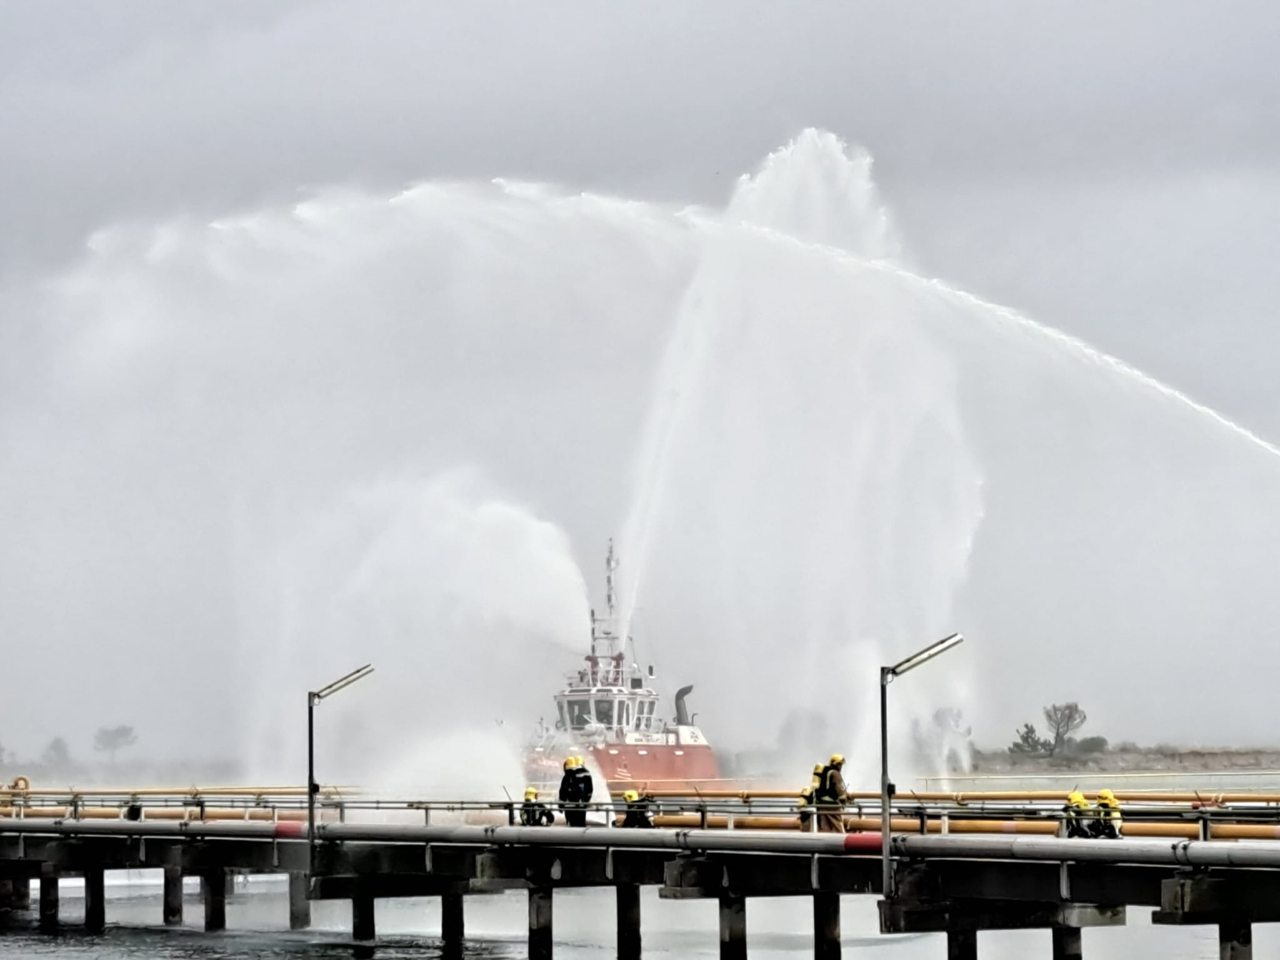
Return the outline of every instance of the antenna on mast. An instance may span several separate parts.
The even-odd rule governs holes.
[[[606,560],[606,599],[609,617],[611,621],[615,614],[615,599],[613,573],[618,565],[614,557],[613,538],[608,539],[608,550]]]

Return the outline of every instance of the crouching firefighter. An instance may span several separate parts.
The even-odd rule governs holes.
[[[627,790],[624,795],[626,810],[622,824],[623,828],[654,828],[651,811],[654,799],[648,794],[641,796],[636,790]]]
[[[1072,791],[1068,797],[1068,801],[1063,810],[1067,838],[1087,838],[1093,836],[1093,819],[1089,814],[1091,807],[1081,791]]]
[[[538,801],[538,790],[530,785],[525,791],[524,800],[520,810],[520,821],[523,826],[539,826],[550,825],[554,823],[554,815],[547,805]]]
[[[1119,802],[1110,789],[1104,789],[1098,792],[1097,804],[1099,815],[1094,825],[1095,836],[1108,839],[1120,839],[1122,822]]]

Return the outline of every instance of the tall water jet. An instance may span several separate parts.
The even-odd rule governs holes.
[[[0,631],[12,642],[14,675],[59,674],[68,700],[132,722],[157,753],[187,754],[196,722],[209,751],[294,757],[304,690],[349,667],[353,644],[377,637],[379,680],[425,684],[435,708],[484,734],[538,717],[571,653],[547,632],[561,614],[508,601],[506,579],[457,609],[440,600],[435,525],[421,520],[424,491],[450,490],[473,520],[487,503],[518,504],[512,531],[562,527],[574,554],[588,563],[625,515],[620,574],[639,586],[629,619],[672,687],[692,681],[699,724],[729,750],[773,740],[792,709],[820,709],[845,754],[871,729],[877,666],[955,627],[972,638],[963,651],[895,688],[896,743],[908,744],[910,717],[962,705],[978,739],[998,742],[1050,700],[1079,699],[1091,715],[1090,733],[1153,739],[1246,739],[1268,729],[1269,626],[1280,612],[1269,581],[1280,557],[1280,474],[1265,441],[1076,341],[906,269],[895,229],[870,179],[870,162],[829,135],[807,132],[739,185],[726,209],[680,208],[527,184],[430,182],[391,196],[323,189],[301,204],[102,231],[78,264],[0,295],[7,328],[0,438],[6,457],[0,528],[23,549],[0,554]],[[14,690],[6,741],[35,751],[47,740],[36,686]],[[324,712],[358,754],[373,687]],[[1231,712],[1178,710],[1166,691],[1205,688],[1233,692]],[[435,687],[466,656],[502,679],[481,691]],[[405,754],[435,754],[404,733]],[[343,770],[335,738],[328,769]],[[70,650],[82,670],[61,669]]]

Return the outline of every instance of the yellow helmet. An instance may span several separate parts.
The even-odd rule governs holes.
[[[1114,802],[1116,798],[1113,792],[1109,789],[1101,789],[1098,794],[1098,799],[1101,800],[1110,801]]]
[[[830,764],[833,766],[841,766],[845,761],[843,754],[837,753],[832,753],[830,760]]]
[[[537,799],[538,795],[537,789],[532,786],[528,786],[525,791],[524,797],[526,801]]]
[[[819,775],[823,772],[824,766],[822,763],[816,763],[813,768],[813,774]]]
[[[624,800],[630,803],[638,801],[639,795],[637,791],[633,790],[629,790],[624,793]]]
[[[1068,801],[1073,804],[1082,804],[1085,800],[1083,793],[1079,791],[1072,791],[1068,797]]]
[[[575,757],[570,756],[565,759],[563,766],[564,770],[567,771],[573,769],[575,765]]]
[[[574,757],[575,767],[583,767],[585,764],[585,760],[583,756],[579,755]]]

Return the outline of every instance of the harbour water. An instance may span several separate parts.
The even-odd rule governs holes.
[[[285,886],[268,880],[228,899],[228,933],[204,934],[199,898],[188,894],[183,928],[161,927],[161,897],[150,883],[108,887],[108,928],[103,936],[87,936],[76,929],[83,907],[71,890],[64,891],[64,932],[56,938],[37,934],[33,921],[19,915],[0,937],[0,958],[46,957],[103,960],[256,960],[270,958],[345,958],[353,955],[348,903],[337,901],[313,904],[313,929],[301,932],[288,932]],[[1187,960],[1217,957],[1216,927],[1163,928],[1150,926],[1146,908],[1129,909],[1129,926],[1084,931],[1085,955],[1094,960],[1153,957]],[[714,901],[659,901],[656,890],[646,889],[642,896],[644,951],[647,957],[718,957],[717,908]],[[608,890],[558,891],[555,903],[555,955],[562,960],[605,960],[613,957],[613,896]],[[374,955],[382,960],[427,960],[441,956],[439,903],[432,900],[387,900],[377,903],[378,939]],[[524,925],[527,916],[525,894],[513,892],[467,898],[467,958],[517,958],[526,957]],[[753,958],[770,959],[812,957],[809,903],[801,898],[748,902],[748,948]],[[845,956],[907,960],[941,960],[947,951],[942,935],[884,937],[877,935],[873,897],[846,897],[841,901]],[[987,960],[1049,956],[1049,934],[1043,931],[982,933],[979,940],[980,956]],[[1280,933],[1261,924],[1253,931],[1258,955],[1267,956],[1280,949]]]

